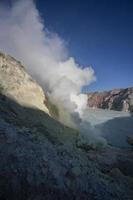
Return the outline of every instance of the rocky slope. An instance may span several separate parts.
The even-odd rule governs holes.
[[[31,78],[20,64],[9,56],[1,54],[0,77],[0,83],[1,87],[0,96],[0,200],[8,200],[12,199],[17,200],[53,200],[51,199],[60,200],[66,199],[85,200],[118,200],[133,199],[133,168],[132,149],[124,150],[107,147],[103,149],[99,149],[95,150],[82,145],[82,148],[76,144],[80,139],[80,134],[76,131],[61,124],[50,116],[46,105],[43,103],[45,99],[44,93],[38,84],[34,81]]]
[[[100,92],[89,93],[88,96],[88,105],[89,107],[98,108],[113,110],[124,111],[128,111],[133,112],[133,86],[132,88],[120,89],[115,89],[110,91]]]
[[[9,97],[15,101],[17,101],[20,105],[28,107],[37,108],[49,114],[50,114],[45,102],[46,102],[46,97],[42,89],[37,83],[36,81],[32,79],[32,77],[28,74],[26,72],[24,68],[19,61],[17,61],[13,58],[0,52],[0,91],[3,95],[4,94]]]

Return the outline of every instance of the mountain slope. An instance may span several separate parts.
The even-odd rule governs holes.
[[[100,92],[89,93],[88,96],[88,105],[89,107],[98,108],[113,110],[124,111],[128,111],[133,112],[133,87],[129,88],[123,89],[115,89],[110,91]]]
[[[74,132],[76,136],[78,132],[74,130],[66,127],[52,118],[55,116],[50,117],[52,112],[52,105],[48,100],[43,90],[38,84],[25,70],[25,69],[20,63],[10,56],[9,56],[2,53],[0,55],[0,85],[1,89],[0,94],[0,101],[1,103],[0,110],[7,113],[10,113],[9,119],[14,123],[16,123],[22,126],[24,125],[29,127],[33,127],[35,126],[42,129],[42,131],[46,129],[49,129],[49,135],[51,134],[55,134],[55,135],[59,140],[66,135],[67,129],[71,132],[70,137],[72,137]],[[6,118],[8,118],[8,115],[5,115]]]
[[[32,77],[28,74],[26,72],[24,68],[21,64],[21,63],[17,61],[13,58],[10,56],[0,53],[0,88],[1,92],[7,96],[8,96],[16,101],[22,105],[29,107],[37,108],[49,114],[50,114],[48,109],[46,105],[44,104],[46,100],[45,94],[44,93],[42,89],[37,83],[36,81],[32,79]]]
[[[61,124],[50,116],[46,106],[41,103],[44,99],[44,94],[36,82],[31,83],[32,87],[28,86],[30,84],[29,79],[24,77],[30,77],[27,73],[20,70],[20,64],[17,65],[13,58],[13,66],[12,64],[11,57],[4,55],[4,68],[7,63],[7,69],[3,71],[3,63],[0,67],[1,76],[0,81],[1,88],[0,97],[0,199],[29,200],[51,200],[74,199],[78,200],[82,199],[101,200],[117,200],[133,199],[133,174],[132,151],[128,150],[120,150],[107,147],[107,149],[95,150],[77,147],[77,142],[80,138],[79,132]],[[33,94],[39,94],[39,98],[35,96],[35,102],[30,100]],[[27,85],[30,89],[25,89]],[[14,69],[19,71],[15,73]],[[21,73],[26,75],[22,77]],[[124,165],[128,162],[128,166]],[[36,88],[36,90],[31,89]]]

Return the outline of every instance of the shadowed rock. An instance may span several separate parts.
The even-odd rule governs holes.
[[[97,150],[93,150],[93,154],[89,149],[81,148],[77,145],[77,139],[80,139],[78,131],[65,126],[50,116],[49,109],[54,109],[54,113],[58,113],[52,105],[48,106],[46,102],[47,100],[43,91],[40,87],[25,71],[21,64],[9,56],[0,53],[0,199],[3,200],[54,200],[72,199],[79,200],[83,199],[88,200],[118,200],[133,199],[133,185],[132,174],[129,172],[132,166],[132,162],[130,162],[129,168],[121,162],[121,169],[119,165],[115,166],[118,170],[111,171],[112,162],[118,163],[118,159],[115,159],[111,162],[107,162],[107,157],[112,155],[113,149],[110,154],[105,148],[106,152],[102,158],[101,153],[101,149]],[[119,155],[122,154],[122,162],[125,157],[130,159],[131,155],[125,151],[125,155],[121,149]],[[105,170],[104,171],[105,165],[110,173]],[[117,153],[116,149],[114,149],[115,156]],[[95,157],[97,154],[97,160]]]

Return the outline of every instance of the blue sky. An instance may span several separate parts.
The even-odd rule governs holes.
[[[78,63],[84,66],[91,65],[94,69],[98,80],[89,87],[89,91],[106,90],[117,88],[123,88],[133,86],[133,0],[35,0],[36,4],[41,16],[44,20],[46,26],[50,31],[55,32],[65,41],[69,50],[69,54],[75,58]],[[4,2],[9,2],[10,4],[11,0],[4,0]]]
[[[83,65],[92,65],[95,71],[97,77],[97,81],[90,86],[89,85],[89,90],[95,91],[96,90],[106,90],[114,88],[121,88],[126,87],[133,86],[133,1],[127,0],[69,0],[37,0],[36,3],[41,15],[44,19],[46,26],[50,31],[57,32],[67,43],[70,55],[74,56],[77,62]]]

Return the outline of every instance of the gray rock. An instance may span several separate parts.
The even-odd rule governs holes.
[[[110,162],[106,157],[114,155],[106,150],[106,153],[101,155],[101,149],[93,150],[93,154],[89,149],[85,150],[86,147],[89,147],[89,143],[85,143],[86,138],[80,138],[78,131],[65,126],[51,117],[48,111],[48,107],[42,102],[46,99],[42,89],[25,71],[21,64],[9,56],[0,53],[0,84],[1,88],[0,95],[0,199],[2,200],[6,199],[23,200],[54,200],[63,200],[67,199],[74,200],[86,199],[97,200],[118,200],[133,199],[133,193],[132,174],[128,173],[133,166],[130,157],[126,151],[121,158],[121,167],[116,167],[124,174],[128,171],[127,175],[132,177],[126,178],[126,175],[121,175],[118,171],[111,174],[104,170],[105,165],[109,171],[113,164],[118,162],[115,155]],[[122,163],[127,156],[130,163],[130,168],[125,167]],[[77,145],[78,138],[83,147],[83,148]],[[33,94],[37,94],[35,98],[33,98]]]

